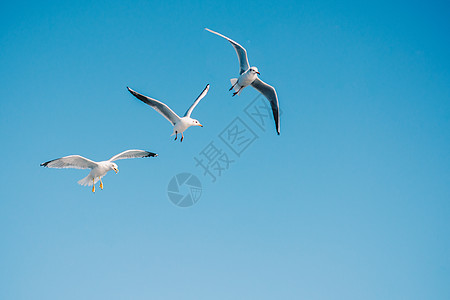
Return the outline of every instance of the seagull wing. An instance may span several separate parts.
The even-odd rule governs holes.
[[[138,158],[149,157],[153,157],[158,156],[158,154],[142,150],[127,150],[123,152],[116,155],[109,159],[109,161],[114,161],[122,159]]]
[[[240,75],[249,69],[249,64],[246,50],[241,45],[229,38],[217,32],[211,30],[207,28],[205,28],[205,30],[222,37],[228,40],[232,45],[236,51],[239,60],[240,66]]]
[[[186,117],[190,117],[192,113],[192,112],[197,105],[200,101],[201,99],[205,97],[209,90],[210,85],[208,83],[207,86],[205,88],[197,98],[195,101],[186,112],[184,116]]]
[[[279,136],[280,133],[280,126],[279,109],[279,105],[277,95],[275,89],[258,78],[256,78],[252,83],[251,85],[263,95],[266,97],[269,102],[270,102],[276,127],[276,129]]]
[[[180,120],[180,117],[174,112],[165,104],[159,101],[143,95],[138,93],[131,89],[127,87],[127,88],[131,94],[132,94],[138,99],[147,104],[153,108],[174,125]]]
[[[52,168],[65,168],[86,169],[92,169],[98,166],[99,165],[95,162],[79,155],[71,155],[69,156],[68,156],[46,162],[41,164],[41,166]]]

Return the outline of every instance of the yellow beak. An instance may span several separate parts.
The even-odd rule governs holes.
[[[115,167],[114,169],[114,170],[117,175],[118,171]]]

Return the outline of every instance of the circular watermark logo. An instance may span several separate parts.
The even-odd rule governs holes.
[[[170,201],[177,206],[182,207],[188,207],[193,205],[198,202],[201,196],[202,192],[202,186],[200,180],[194,175],[190,173],[181,173],[174,176],[170,181],[167,188],[168,196]]]

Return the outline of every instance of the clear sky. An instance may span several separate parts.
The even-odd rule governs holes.
[[[11,1],[3,3],[0,18],[0,127],[2,164],[0,174],[0,299],[450,299],[450,22],[448,1],[379,1],[368,3],[357,1],[199,1],[108,1]],[[282,111],[281,135],[277,137],[272,120],[260,127],[247,113],[258,93],[249,87],[232,99],[229,79],[237,76],[238,68],[236,53],[227,41],[204,30],[204,26],[224,34],[242,44],[248,51],[250,64],[259,67],[261,79],[276,87]],[[104,160],[124,150],[135,148],[160,153],[157,158],[118,161],[120,174],[109,173],[104,179],[105,190],[94,193],[76,183],[89,173],[85,170],[58,170],[39,167],[40,162],[76,153],[95,160]],[[127,92],[127,86],[167,103],[181,115],[209,82],[211,89],[192,114],[206,127],[187,129],[183,143],[173,141],[171,124]],[[185,172],[195,174],[203,185],[200,201],[190,207],[181,209],[168,200],[167,187],[174,175]],[[212,143],[233,161],[213,182],[194,161]],[[251,130],[251,145],[234,153],[223,141],[235,121]]]

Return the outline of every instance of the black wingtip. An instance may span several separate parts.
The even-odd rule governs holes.
[[[139,99],[139,97],[137,95],[139,94],[130,88],[128,86],[127,88],[128,90],[131,94]]]
[[[47,166],[50,161],[46,161],[48,162],[41,163],[40,166],[47,167]]]
[[[146,157],[157,157],[158,155],[158,154],[150,152],[149,151]]]

